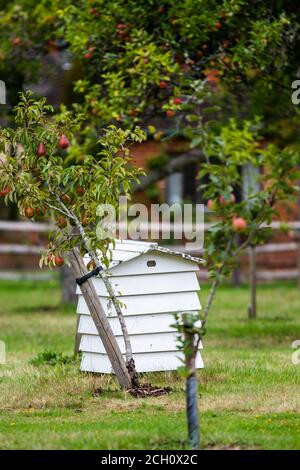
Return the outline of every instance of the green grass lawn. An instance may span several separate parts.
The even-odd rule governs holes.
[[[73,308],[61,306],[59,288],[54,281],[49,283],[11,282],[0,282],[0,340],[5,341],[7,349],[7,365],[0,365],[0,449],[188,449],[186,437],[184,379],[177,374],[151,374],[142,378],[158,385],[171,385],[174,393],[159,398],[137,399],[119,391],[111,377],[79,373],[79,362],[56,366],[44,365],[38,367],[29,363],[39,352],[49,349],[72,355],[75,329],[75,316]],[[259,319],[247,321],[248,288],[221,287],[208,323],[208,333],[204,341],[205,370],[199,372],[199,385],[202,447],[207,448],[300,449],[300,365],[293,365],[291,343],[300,337],[300,293],[294,284],[283,283],[259,287]],[[205,286],[200,296],[203,303],[207,294]],[[100,388],[104,391],[95,393]]]

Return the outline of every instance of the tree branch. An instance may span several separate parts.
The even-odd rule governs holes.
[[[202,321],[202,328],[205,326],[213,300],[215,296],[216,290],[220,282],[220,276],[222,273],[224,269],[227,260],[227,256],[230,250],[231,243],[231,239],[230,239],[227,244],[224,255],[224,259],[221,265],[217,271],[216,276],[213,281],[210,291],[209,295],[205,308],[203,317],[201,321]]]
[[[131,378],[133,387],[139,386],[138,376],[135,368],[135,364],[132,353],[132,347],[127,327],[122,310],[111,283],[104,271],[100,271],[99,275],[103,281],[110,298],[115,308],[118,317],[122,332],[125,346],[126,364],[129,374]],[[65,213],[70,218],[74,220],[85,247],[91,259],[95,264],[96,267],[102,267],[97,255],[91,246],[91,242],[82,225],[76,215],[67,208],[57,193],[52,192],[58,203],[62,208],[61,212]]]
[[[67,213],[63,210],[45,201],[46,206],[47,206],[51,209],[55,211],[59,212],[65,216],[69,217],[68,213]]]

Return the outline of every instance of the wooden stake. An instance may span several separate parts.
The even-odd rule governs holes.
[[[79,352],[79,349],[81,340],[81,336],[82,336],[78,331],[80,317],[79,315],[75,315],[77,316],[76,322],[76,326],[75,339],[74,353],[76,356]]]
[[[100,337],[113,369],[116,375],[117,380],[122,388],[127,390],[131,388],[131,380],[122,355],[104,310],[97,295],[92,279],[89,279],[81,285],[81,292],[87,304],[90,313]],[[83,276],[87,273],[82,257],[78,248],[74,248],[70,253],[70,260],[76,278],[79,278]]]

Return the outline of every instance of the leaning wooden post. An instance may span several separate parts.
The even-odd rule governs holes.
[[[90,313],[109,359],[118,381],[121,387],[127,390],[131,388],[131,380],[122,355],[104,310],[100,302],[91,278],[90,278],[80,286],[82,294],[87,304]],[[76,278],[80,278],[87,274],[85,266],[82,257],[78,248],[73,248],[70,253],[70,260]]]
[[[198,391],[196,373],[196,359],[197,349],[195,335],[193,331],[193,322],[189,321],[189,314],[183,314],[184,338],[184,348],[186,372],[186,405],[188,428],[189,441],[193,449],[199,449],[200,445],[199,421],[198,404]]]
[[[75,339],[74,351],[75,357],[80,351],[80,347],[81,337],[82,335],[78,332],[79,326],[79,319],[80,319],[79,315],[75,315],[77,316],[76,322],[76,326]]]
[[[248,309],[248,317],[251,318],[256,318],[257,314],[257,294],[256,292],[257,288],[256,267],[256,257],[255,246],[250,246],[249,249],[249,262],[250,284],[250,291],[251,289],[250,298],[250,305]]]

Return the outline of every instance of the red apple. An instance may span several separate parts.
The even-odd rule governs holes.
[[[168,85],[167,82],[163,81],[160,81],[159,86],[162,90],[163,89],[167,88]]]
[[[204,73],[206,76],[208,83],[209,83],[213,85],[217,85],[219,82],[220,81],[219,77],[220,71],[217,69],[206,69],[204,72]]]
[[[67,194],[63,194],[61,198],[65,205],[66,203],[67,205],[71,203],[71,197]]]
[[[34,209],[31,207],[26,207],[24,213],[27,218],[33,218],[34,214]]]
[[[244,218],[240,217],[233,217],[232,222],[233,229],[238,232],[240,232],[246,230],[247,226],[247,222]]]
[[[49,41],[48,39],[48,44],[50,47],[51,48],[58,50],[56,49],[58,49],[58,45],[56,40],[54,39],[50,39]]]
[[[60,267],[61,266],[64,264],[64,260],[61,256],[57,255],[56,257],[55,255],[55,265]]]
[[[90,15],[92,15],[97,16],[98,14],[98,12],[96,8],[92,7],[92,9],[91,7],[89,11]]]
[[[123,29],[124,30],[117,30],[117,35],[120,40],[125,40],[128,36],[129,38],[129,35],[127,31]]]
[[[89,60],[90,59],[92,58],[92,53],[91,52],[87,52],[85,55],[85,58]]]
[[[211,211],[216,211],[217,207],[216,201],[215,201],[211,199],[209,199],[207,205],[208,209]]]
[[[94,260],[90,260],[87,265],[87,269],[90,271],[96,268],[96,264],[95,264]]]
[[[170,118],[174,117],[175,113],[173,110],[169,109],[166,111],[166,114],[169,119]]]
[[[66,227],[67,226],[67,222],[65,218],[63,216],[59,216],[57,219],[57,223],[58,227],[62,229]]]
[[[46,212],[46,210],[43,206],[42,208],[37,208],[36,211],[36,215],[39,216],[44,216]]]
[[[85,190],[82,186],[77,186],[76,189],[77,196],[78,195],[80,196],[84,194]]]
[[[20,45],[21,41],[22,40],[18,37],[16,37],[12,39],[11,42],[13,46],[17,46]]]
[[[215,26],[214,24],[215,29],[220,29],[222,27],[222,23],[218,20],[217,22],[216,20]]]
[[[88,219],[86,214],[83,214],[82,217],[81,222],[84,227],[88,225]]]
[[[63,133],[59,139],[58,145],[61,149],[65,149],[69,147],[70,143],[66,136]]]
[[[137,116],[138,112],[138,110],[137,109],[134,109],[130,110],[129,114],[134,117]]]
[[[11,188],[7,187],[0,191],[0,196],[5,196],[11,192]]]
[[[223,195],[220,196],[219,201],[221,206],[224,207],[229,204],[234,204],[236,201],[235,195],[232,193],[231,192],[230,197],[228,201]]]
[[[231,62],[231,58],[227,56],[225,56],[222,60],[224,64],[230,64]]]
[[[175,98],[174,97],[173,103],[177,105],[178,105],[182,103],[182,99],[179,97]]]
[[[234,194],[232,192],[230,195],[230,203],[233,204],[236,202],[236,198]]]
[[[44,144],[42,143],[40,143],[37,150],[37,156],[42,157],[42,156],[46,156],[47,152]]]

